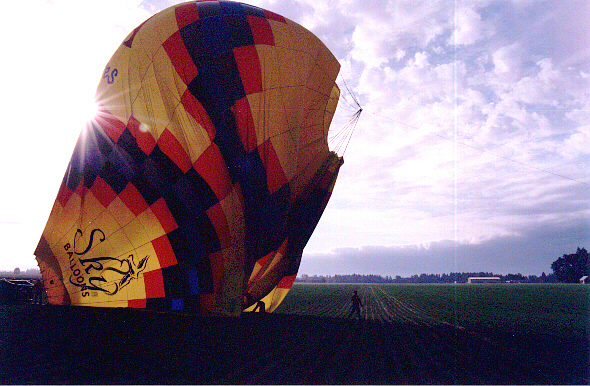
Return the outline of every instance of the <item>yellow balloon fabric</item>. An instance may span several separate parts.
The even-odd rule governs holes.
[[[303,250],[325,208],[343,160],[328,148],[327,134],[340,94],[335,82],[340,65],[323,43],[308,30],[280,15],[246,4],[222,1],[187,2],[161,11],[136,28],[123,42],[106,66],[95,96],[101,110],[81,132],[48,221],[35,253],[41,269],[50,303],[108,307],[128,307],[237,315],[263,300],[266,312],[275,310],[295,281]]]

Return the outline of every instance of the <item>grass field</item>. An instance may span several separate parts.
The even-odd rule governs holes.
[[[179,313],[160,313],[135,310],[23,305],[0,306],[0,383],[5,384],[589,384],[589,306],[590,286],[568,285],[308,285],[296,284],[275,314],[250,314],[237,318],[208,317]],[[357,288],[365,306],[361,320],[347,319],[351,292]]]
[[[350,309],[349,300],[353,290],[358,290],[365,304],[363,318],[380,322],[396,321],[424,325],[446,324],[459,327],[482,328],[495,328],[536,333],[546,333],[587,335],[590,318],[590,286],[562,284],[483,284],[464,285],[437,284],[371,285],[335,284],[326,285],[312,284],[296,284],[276,312],[290,314],[335,317],[347,317]]]

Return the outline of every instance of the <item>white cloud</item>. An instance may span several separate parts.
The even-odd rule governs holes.
[[[511,79],[513,79],[519,76],[521,72],[521,67],[523,63],[523,49],[519,43],[515,43],[508,46],[501,47],[492,54],[492,58],[494,66],[494,74],[505,76]]]
[[[443,1],[433,1],[422,3],[417,3],[413,1],[403,1],[389,2],[385,7],[383,2],[374,1],[370,2],[358,2],[352,11],[355,15],[357,22],[352,38],[354,46],[350,53],[353,58],[370,66],[381,66],[392,60],[399,60],[405,55],[406,51],[403,47],[420,49],[425,47],[444,32],[452,22],[452,9]]]
[[[573,133],[563,142],[562,153],[564,157],[568,157],[570,155],[579,155],[581,154],[586,155],[590,154],[590,125],[586,125],[577,128],[575,132]]]
[[[398,49],[396,52],[395,57],[398,62],[406,56],[406,51],[401,49]]]
[[[477,13],[475,9],[467,7],[461,7],[456,9],[455,14],[455,23],[453,39],[449,44],[465,45],[469,45],[473,44],[479,40],[490,36],[494,34],[494,29],[493,25],[482,21],[482,17]]]

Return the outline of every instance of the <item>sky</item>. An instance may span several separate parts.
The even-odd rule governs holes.
[[[551,273],[550,264],[564,254],[575,253],[577,247],[590,247],[590,2],[583,0],[476,0],[468,1],[430,0],[254,0],[246,2],[286,16],[314,32],[342,64],[338,81],[343,93],[332,128],[339,131],[354,114],[352,94],[359,100],[363,110],[344,155],[344,163],[330,202],[303,254],[300,275],[375,274],[403,277],[423,273],[479,272],[535,274]],[[156,0],[33,0],[7,3],[0,16],[1,70],[0,111],[3,123],[0,159],[0,247],[0,270],[36,268],[33,253],[45,225],[79,133],[93,110],[93,97],[104,66],[127,34],[152,14],[180,1]]]

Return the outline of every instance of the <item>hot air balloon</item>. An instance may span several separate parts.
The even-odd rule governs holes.
[[[100,110],[80,134],[35,255],[43,275],[49,303],[104,307],[126,307],[237,315],[263,300],[267,311],[274,311],[294,283],[304,248],[320,218],[333,189],[343,159],[329,149],[326,136],[341,93],[335,82],[340,64],[321,41],[305,28],[278,14],[249,5],[226,1],[187,2],[161,11],[130,32],[106,65],[95,96]]]

